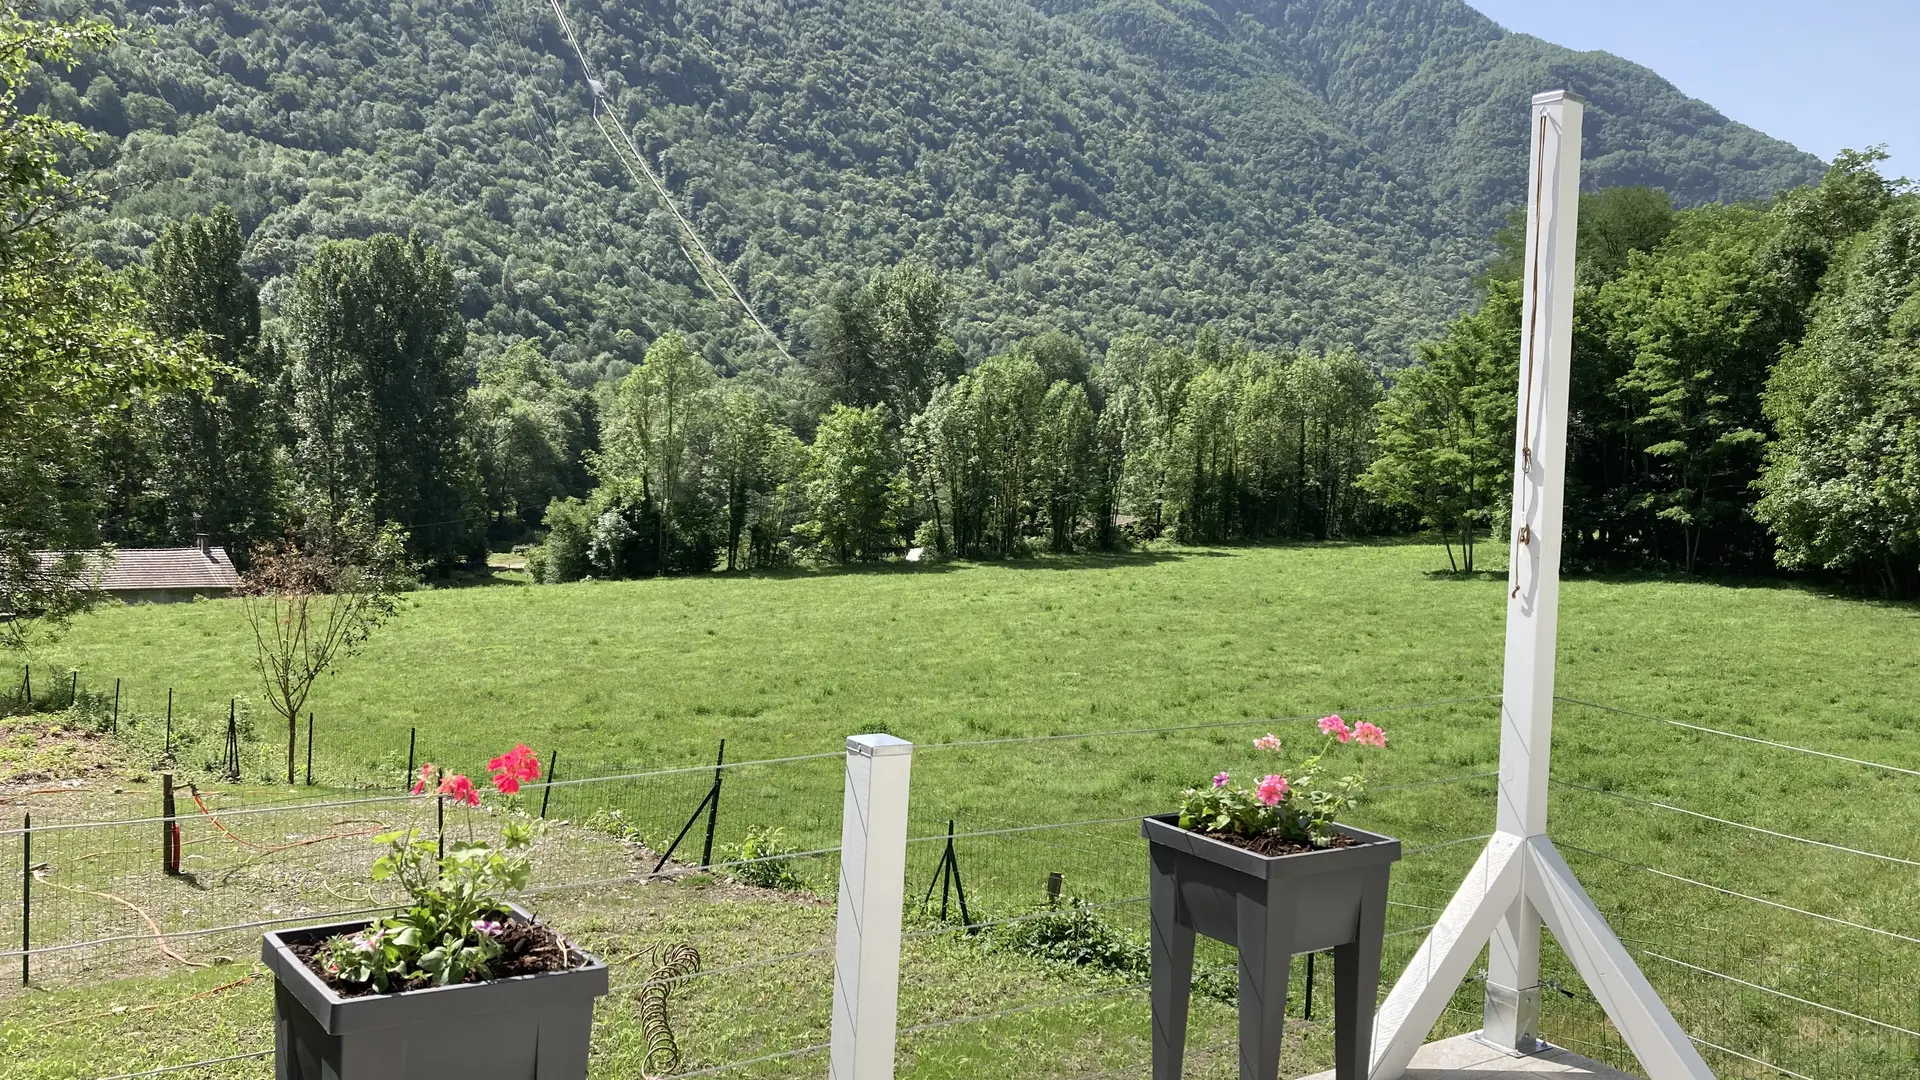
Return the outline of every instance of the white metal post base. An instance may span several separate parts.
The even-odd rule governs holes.
[[[1652,1080],[1713,1080],[1714,1075],[1545,835],[1523,838],[1496,833],[1379,1010],[1369,1080],[1399,1080],[1503,917],[1523,896],[1531,902]]]

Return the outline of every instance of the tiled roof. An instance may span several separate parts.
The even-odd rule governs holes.
[[[216,546],[203,553],[198,547],[142,549],[120,549],[103,558],[90,557],[88,570],[81,575],[90,579],[98,572],[98,589],[107,592],[171,589],[196,589],[214,591],[231,591],[239,586],[237,574],[224,548]],[[51,561],[55,553],[39,553],[43,561]]]

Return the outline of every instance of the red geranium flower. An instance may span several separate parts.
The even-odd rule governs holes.
[[[521,783],[538,780],[541,774],[540,766],[536,754],[522,742],[506,753],[489,760],[488,765],[495,787],[503,793],[511,795],[518,792]]]
[[[479,806],[480,799],[470,780],[465,775],[455,774],[442,780],[438,789],[439,794],[450,797],[457,802],[472,806]]]
[[[433,764],[429,762],[421,766],[419,773],[420,778],[411,789],[411,793],[417,795],[425,793],[432,780]]]

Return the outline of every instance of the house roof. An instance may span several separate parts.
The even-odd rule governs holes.
[[[197,547],[138,549],[121,549],[103,556],[87,556],[88,568],[80,575],[84,579],[97,579],[96,588],[108,593],[147,590],[189,589],[230,592],[239,586],[238,576],[224,548],[213,546],[204,552]],[[59,557],[59,553],[37,553],[44,564]]]

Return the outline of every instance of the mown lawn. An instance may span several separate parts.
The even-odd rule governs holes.
[[[722,737],[732,761],[834,751],[848,732],[884,729],[928,747],[915,759],[914,835],[1076,821],[1149,813],[1216,768],[1262,768],[1246,739],[1273,726],[1294,750],[1310,744],[1308,720],[1265,720],[1493,695],[1499,688],[1505,583],[1441,574],[1438,549],[1409,543],[1177,550],[1126,556],[862,572],[424,591],[316,693],[318,779],[398,785],[409,727],[419,728],[419,756],[470,768],[517,739],[558,753],[563,777],[707,762]],[[1907,976],[1920,953],[1911,943],[1714,892],[1681,878],[1920,938],[1920,777],[1798,754],[1569,703],[1557,721],[1553,834],[1694,1035],[1814,1077],[1904,1075],[1920,1057],[1920,1015]],[[1793,587],[1624,578],[1572,578],[1562,591],[1561,694],[1909,769],[1920,765],[1920,610]],[[182,715],[223,724],[227,695],[253,693],[248,632],[234,603],[105,610],[36,657],[36,683],[71,666],[94,688],[120,677],[135,711],[151,715],[174,686]],[[1374,715],[1394,736],[1373,774],[1385,790],[1356,820],[1422,847],[1491,831],[1492,781],[1498,749],[1494,702],[1460,702]],[[1032,908],[1048,869],[1064,870],[1072,893],[1104,902],[1144,892],[1137,841],[1124,821],[1057,834],[986,836],[960,842],[974,903],[996,917]],[[927,1031],[911,1075],[967,1075],[976,1055],[1015,1045],[1032,1068],[1004,1075],[1076,1076],[1127,1062],[1124,1052],[1091,1052],[1074,1031],[1123,1042],[1140,1010],[1104,999],[1007,1020],[1034,1028],[1018,1036],[958,1026]],[[721,840],[737,839],[748,824],[783,827],[800,848],[838,842],[839,766],[830,759],[729,773]],[[653,844],[682,821],[708,781],[692,774],[619,799],[557,788],[555,815],[584,821],[595,809],[622,808]],[[1466,843],[1410,855],[1396,873],[1396,930],[1429,923],[1475,851]],[[1549,1034],[1608,1057],[1611,1036],[1560,957],[1550,954]],[[952,966],[924,968],[924,992],[957,1008],[973,998],[965,979],[1009,964],[964,951]],[[1045,734],[1213,724],[1247,726],[946,748],[930,744]],[[1854,854],[1688,816],[1653,802],[1884,856]],[[1716,972],[1868,1016],[1882,1027],[1701,973]],[[915,845],[911,889],[929,882],[939,845]],[[1036,974],[1015,964],[1013,981],[979,997],[1016,1001]],[[1722,1075],[1776,1075],[1731,1054],[1712,1052]],[[256,769],[274,757],[267,729]]]

